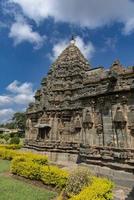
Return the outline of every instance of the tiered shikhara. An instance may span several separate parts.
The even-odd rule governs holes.
[[[77,47],[74,42],[71,42],[52,65],[48,73],[47,77],[43,78],[40,89],[35,93],[35,102],[30,104],[27,110],[27,127],[25,143],[26,147],[44,151],[74,154],[79,154],[79,160],[90,163],[110,166],[123,168],[125,163],[125,169],[131,170],[134,163],[134,67],[124,68],[117,59],[108,70],[102,67],[92,68],[88,62]]]

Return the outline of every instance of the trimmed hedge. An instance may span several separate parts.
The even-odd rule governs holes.
[[[68,176],[68,172],[55,166],[44,166],[39,163],[26,158],[25,156],[20,156],[14,158],[11,163],[11,171],[14,175],[15,174],[22,176],[26,178],[37,180],[41,180],[44,184],[48,185],[52,185],[58,187],[58,188],[62,188],[65,186]]]
[[[41,178],[41,179],[44,184],[57,186],[59,188],[63,188],[66,184],[69,174],[68,172],[55,166],[44,166],[42,167],[41,168],[40,174]]]
[[[22,156],[19,157],[17,157],[12,160],[11,165],[11,172],[14,174],[20,175],[20,176],[31,179],[38,180],[40,179],[40,166],[39,164],[34,162],[30,160],[26,160],[28,159]]]
[[[8,160],[12,160],[14,157],[19,155],[19,152],[15,151],[16,150],[11,150],[3,148],[0,148],[0,158],[3,159]]]
[[[29,152],[17,151],[11,149],[7,149],[3,147],[3,149],[1,146],[0,151],[0,158],[8,160],[11,160],[17,156],[23,156],[21,157],[25,156],[25,158],[34,162],[42,165],[44,164],[48,164],[48,157],[45,155],[37,154]]]
[[[48,157],[45,155],[37,154],[29,152],[25,152],[25,153],[21,155],[24,156],[28,159],[32,160],[32,161],[41,165],[45,165],[48,164]]]
[[[12,149],[16,150],[14,149],[18,149],[22,148],[22,145],[18,144],[12,144],[8,145],[4,144],[6,145],[2,144],[4,145],[0,145],[0,148]]]
[[[112,190],[114,186],[114,184],[109,180],[105,178],[100,178],[94,177],[91,185],[82,190],[79,194],[69,199],[72,200],[112,200],[113,198]]]

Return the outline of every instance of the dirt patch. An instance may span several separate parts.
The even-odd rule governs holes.
[[[1,174],[7,177],[11,176],[11,173],[7,171],[8,172],[3,172],[5,173]]]

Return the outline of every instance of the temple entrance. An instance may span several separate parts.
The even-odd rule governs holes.
[[[44,128],[39,128],[38,131],[38,135],[37,139],[42,140],[44,140],[47,139],[45,140],[49,139],[49,133],[51,128],[49,127],[42,127]]]

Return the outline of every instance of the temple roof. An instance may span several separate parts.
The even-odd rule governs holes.
[[[64,49],[62,53],[61,53],[53,64],[52,67],[54,67],[62,65],[66,65],[70,66],[79,64],[78,65],[82,68],[86,70],[89,70],[91,67],[88,62],[88,61],[84,56],[79,49],[75,44],[76,43],[71,41],[69,45]]]
[[[76,45],[74,40],[72,40],[67,47],[63,51],[52,65],[46,77],[43,78],[41,82],[41,89],[36,91],[35,98],[35,103],[30,104],[28,112],[33,112],[46,110],[47,111],[58,110],[62,111],[67,110],[77,110],[83,108],[82,100],[88,97],[92,97],[108,93],[109,91],[112,92],[122,91],[128,89],[133,89],[133,80],[131,80],[133,77],[133,68],[126,69],[120,64],[119,59],[115,61],[110,68],[105,70],[103,67],[95,68],[91,69],[91,67],[87,60]],[[119,110],[116,115],[114,120],[117,121],[118,119],[123,121],[122,113]],[[127,74],[127,80],[130,75],[130,80],[125,82],[124,83],[123,77]],[[90,120],[90,115],[88,115],[88,120]],[[48,123],[42,122],[46,125]]]

